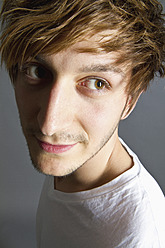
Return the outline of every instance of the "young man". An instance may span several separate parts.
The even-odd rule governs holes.
[[[136,156],[118,136],[118,126],[120,121],[128,116],[133,109],[141,93],[146,90],[149,83],[157,72],[162,78],[165,74],[165,31],[161,5],[155,0],[127,0],[123,1],[103,0],[52,0],[48,1],[12,0],[5,0],[1,15],[2,21],[1,52],[2,60],[6,65],[13,83],[23,131],[27,141],[31,158],[35,168],[41,172],[47,175],[40,199],[37,216],[37,243],[40,248],[90,247],[105,248],[131,248],[135,247],[148,248],[165,248],[165,202],[163,194],[155,181],[144,168]]]

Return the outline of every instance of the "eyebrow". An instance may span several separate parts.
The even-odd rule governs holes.
[[[36,55],[34,59],[39,62],[43,64],[44,66],[44,64],[47,65],[48,64],[45,58],[39,55],[37,55],[37,57]]]
[[[86,65],[81,68],[78,69],[78,72],[84,73],[95,72],[114,72],[120,74],[121,74],[122,77],[125,77],[125,74],[122,69],[119,68],[109,64],[92,64],[94,65],[86,66]],[[47,62],[42,56],[38,55],[35,58],[37,61],[46,65],[47,63]]]
[[[96,65],[84,66],[78,70],[81,72],[105,72],[110,71],[121,74],[123,78],[125,75],[125,73],[119,68],[109,64],[94,64]]]

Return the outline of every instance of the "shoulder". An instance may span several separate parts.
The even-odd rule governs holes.
[[[122,223],[124,236],[127,240],[126,247],[148,247],[161,248],[165,247],[165,210],[165,199],[163,194],[158,184],[155,180],[143,166],[136,155],[126,146],[126,148],[129,153],[133,158],[134,162],[134,168],[130,169],[130,171],[126,173],[131,175],[129,179],[125,181],[125,183],[118,192],[118,204],[119,212],[120,219],[118,220]]]

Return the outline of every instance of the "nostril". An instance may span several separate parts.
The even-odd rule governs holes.
[[[55,123],[56,125],[54,118],[50,115],[49,115],[47,111],[41,110],[38,115],[37,119],[40,129],[40,130],[44,135],[49,136],[53,135],[55,131]]]

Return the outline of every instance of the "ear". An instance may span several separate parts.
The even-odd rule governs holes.
[[[127,118],[131,113],[134,109],[140,97],[143,92],[143,90],[136,98],[136,100],[134,100],[133,96],[129,95],[127,99],[127,101],[125,107],[125,108],[121,117],[121,120],[123,120]]]

